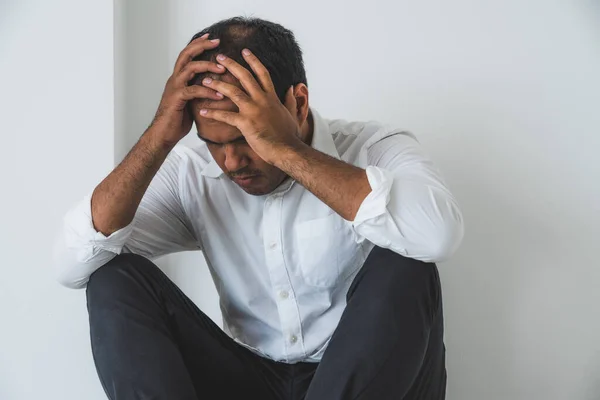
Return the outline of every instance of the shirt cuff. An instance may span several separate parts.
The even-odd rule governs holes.
[[[107,236],[95,229],[93,225],[91,210],[91,196],[86,196],[83,201],[68,213],[65,218],[65,225],[69,227],[67,237],[67,247],[77,249],[77,261],[82,262],[87,262],[94,258],[100,252],[105,251],[109,251],[116,254],[120,254],[125,244],[131,235],[133,228],[132,223],[127,226],[120,229]]]
[[[387,212],[387,205],[390,199],[390,194],[393,182],[393,174],[389,171],[373,166],[368,166],[366,169],[367,178],[372,190],[363,201],[359,208],[352,225],[355,228],[364,222],[386,214]]]

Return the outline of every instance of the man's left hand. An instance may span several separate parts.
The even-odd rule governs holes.
[[[296,101],[291,86],[286,93],[285,105],[281,103],[277,95],[269,72],[256,56],[246,49],[241,53],[258,78],[259,83],[250,72],[231,58],[221,55],[217,56],[217,62],[225,67],[234,76],[239,80],[244,90],[231,84],[218,80],[205,78],[202,84],[222,94],[232,100],[239,108],[239,112],[210,109],[200,109],[200,116],[223,122],[238,128],[244,136],[249,145],[262,159],[271,164],[275,164],[286,150],[292,149],[303,144],[300,138],[300,132],[296,117]]]

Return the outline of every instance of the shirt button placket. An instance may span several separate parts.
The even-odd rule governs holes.
[[[280,215],[283,199],[281,195],[275,194],[265,200],[263,219],[263,234],[264,246],[267,264],[280,321],[284,344],[286,351],[286,357],[291,359],[299,356],[303,351],[303,345],[301,335],[300,319],[292,285],[285,264],[283,250]]]

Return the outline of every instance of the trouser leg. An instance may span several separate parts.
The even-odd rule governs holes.
[[[272,398],[267,392],[265,383],[256,365],[261,362],[260,357],[236,343],[205,315],[193,303],[159,268],[146,258],[132,254],[124,254],[116,257],[91,275],[87,288],[87,294],[92,350],[98,374],[109,399],[173,399],[182,400],[209,399]]]
[[[400,399],[441,400],[445,398],[446,379],[442,303],[439,275],[436,266],[403,257],[388,250],[375,247],[349,289],[346,308],[308,390],[306,400],[345,400],[349,399],[372,400]]]

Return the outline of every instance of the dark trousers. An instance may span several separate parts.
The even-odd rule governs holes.
[[[355,278],[347,294],[347,306],[320,363],[287,364],[270,360],[255,354],[233,341],[183,294],[176,285],[149,260],[138,255],[124,254],[116,257],[92,275],[87,287],[87,300],[90,322],[93,356],[101,382],[109,398],[114,400],[141,399],[193,400],[202,399],[277,399],[336,400],[349,399],[372,400],[403,399],[440,400],[445,398],[446,379],[442,305],[440,283],[436,266],[405,258],[385,249],[375,248]]]

